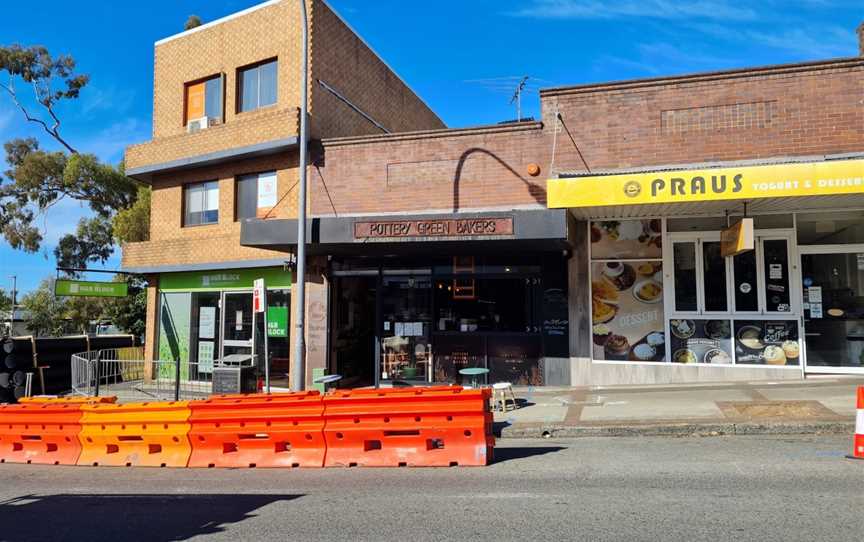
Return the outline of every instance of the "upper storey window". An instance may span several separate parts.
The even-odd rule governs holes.
[[[219,197],[219,187],[217,181],[209,181],[207,182],[191,184],[184,186],[184,215],[183,226],[193,226],[218,223]]]
[[[192,129],[206,128],[213,124],[221,122],[223,114],[223,78],[220,74],[197,82],[187,84],[185,88],[185,115],[184,124]]]
[[[278,62],[275,58],[255,65],[238,70],[238,112],[244,112],[251,111],[259,108],[275,104],[277,100],[277,74]]]

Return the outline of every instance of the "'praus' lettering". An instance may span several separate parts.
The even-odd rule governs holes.
[[[690,179],[671,177],[668,182],[662,178],[658,178],[651,181],[651,196],[655,197],[667,194],[674,196],[683,196],[702,195],[710,193],[720,195],[728,193],[739,193],[743,187],[743,174],[736,174],[729,183],[726,175],[712,175],[709,179],[702,176],[695,176]]]

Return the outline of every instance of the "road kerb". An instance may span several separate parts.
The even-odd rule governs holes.
[[[704,437],[738,435],[795,435],[818,434],[847,434],[854,429],[855,425],[853,421],[806,421],[802,422],[790,421],[772,423],[740,422],[705,423],[684,423],[592,425],[588,426],[539,425],[516,425],[504,427],[500,430],[500,438],[568,438],[591,437],[660,436],[679,437],[700,436]]]

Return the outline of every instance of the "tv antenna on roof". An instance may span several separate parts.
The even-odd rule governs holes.
[[[517,113],[517,122],[523,119],[521,104],[521,99],[525,93],[539,93],[540,88],[554,85],[550,81],[531,76],[526,75],[524,76],[511,76],[466,80],[462,82],[480,85],[483,88],[488,91],[505,95],[510,98],[509,105],[516,105]]]
[[[517,109],[517,122],[521,122],[522,118],[521,111],[521,97],[527,82],[530,76],[524,76],[520,81],[517,86],[515,91],[510,101],[511,106],[515,101]]]

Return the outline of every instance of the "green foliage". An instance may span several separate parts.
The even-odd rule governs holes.
[[[145,281],[138,277],[129,277],[129,296],[122,298],[110,298],[105,307],[104,315],[117,327],[124,332],[141,338],[145,333],[146,323],[147,294]],[[126,277],[119,276],[114,280],[127,280]]]
[[[6,293],[6,291],[0,288],[0,312],[4,312],[11,309],[12,303],[11,295]]]
[[[115,240],[119,243],[138,242],[149,240],[150,216],[151,190],[149,186],[139,186],[136,201],[132,206],[117,212],[113,219],[113,232]]]
[[[105,305],[103,300],[99,298],[77,297],[70,297],[65,299],[64,305],[63,316],[66,321],[66,328],[69,332],[77,334],[88,334],[90,322],[105,320]]]
[[[146,284],[142,278],[129,277],[129,296],[122,298],[54,297],[54,278],[44,279],[37,289],[24,296],[20,304],[21,308],[30,312],[31,318],[27,326],[30,332],[37,335],[45,335],[58,336],[70,333],[82,334],[87,333],[91,322],[109,321],[122,331],[139,337],[144,335],[146,318]],[[114,281],[127,281],[127,276],[116,276]],[[0,305],[4,294],[0,289]]]
[[[202,25],[202,22],[199,16],[193,14],[188,17],[184,25],[184,30],[188,30]]]
[[[123,164],[116,166],[101,163],[95,155],[79,153],[60,133],[60,120],[54,108],[63,101],[76,99],[89,80],[88,76],[75,74],[75,59],[66,55],[52,57],[45,47],[0,46],[0,73],[8,74],[8,83],[0,83],[0,92],[4,91],[23,114],[26,120],[41,127],[45,133],[64,147],[65,151],[45,151],[35,138],[12,139],[4,145],[8,168],[0,178],[0,233],[12,248],[29,252],[38,252],[43,241],[42,233],[36,225],[38,217],[45,214],[52,206],[66,197],[88,204],[96,217],[80,221],[76,233],[63,237],[55,251],[60,266],[85,267],[87,263],[104,262],[114,251],[113,219],[117,213],[125,215],[118,223],[122,229],[116,237],[121,240],[141,237],[141,232],[149,230],[149,189],[147,203],[135,204],[141,191],[137,182],[125,176]],[[34,113],[20,101],[15,83],[22,82],[33,90],[35,101],[41,108],[41,116]]]
[[[68,326],[65,320],[66,302],[64,298],[54,298],[54,280],[49,278],[42,281],[37,289],[25,295],[21,302],[22,308],[30,313],[30,319],[27,324],[28,330],[35,335],[44,335],[59,336],[65,334]]]
[[[113,252],[112,226],[109,220],[100,216],[92,218],[83,218],[79,220],[75,234],[68,234],[62,237],[54,251],[58,266],[72,268],[86,268],[88,263],[106,262]]]

